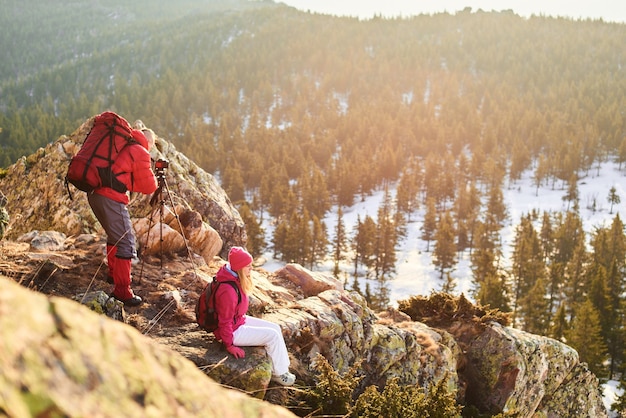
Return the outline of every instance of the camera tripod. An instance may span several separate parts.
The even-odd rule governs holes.
[[[155,164],[155,174],[158,184],[157,190],[153,194],[150,200],[150,204],[153,208],[158,205],[159,217],[160,234],[159,238],[160,242],[160,267],[163,268],[163,229],[164,211],[166,200],[166,198],[169,203],[180,228],[181,233],[189,254],[191,253],[186,238],[184,235],[182,225],[176,212],[170,190],[166,180],[165,171],[169,164],[166,160],[158,160]],[[146,238],[146,246],[150,241],[150,236],[154,222],[153,221],[155,210],[150,215],[147,235]],[[144,262],[142,257],[142,259],[139,282],[140,284],[143,273]]]
[[[155,164],[155,174],[158,184],[157,189],[152,196],[149,202],[153,208],[158,204],[160,228],[160,257],[161,271],[163,268],[163,224],[165,204],[167,200],[171,206],[171,209],[178,224],[179,230],[182,236],[190,263],[192,267],[194,280],[201,280],[196,270],[196,265],[181,222],[175,208],[173,198],[166,180],[165,171],[169,166],[168,160],[159,159]],[[149,327],[144,330],[144,334],[149,332],[176,302],[173,297],[154,317],[150,322]],[[153,225],[153,217],[157,209],[153,210],[150,215],[147,235],[146,236],[146,244],[150,243],[150,235]],[[139,282],[140,283],[143,276],[145,258],[142,258]],[[187,287],[192,286],[190,281]]]

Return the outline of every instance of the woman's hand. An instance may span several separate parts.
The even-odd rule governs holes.
[[[225,348],[231,354],[237,359],[246,357],[245,356],[245,351],[241,348],[234,345],[231,345]]]

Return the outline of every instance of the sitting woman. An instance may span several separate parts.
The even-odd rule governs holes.
[[[232,247],[229,252],[228,263],[220,268],[215,277],[220,282],[235,281],[242,297],[240,304],[237,292],[232,286],[219,286],[216,292],[215,307],[218,317],[218,327],[214,332],[216,339],[224,344],[226,350],[236,358],[243,358],[246,352],[239,346],[264,346],[273,363],[273,375],[272,380],[284,386],[292,386],[295,381],[295,376],[289,372],[290,361],[281,329],[277,324],[261,319],[245,315],[249,306],[248,296],[252,293],[254,287],[251,277],[252,256],[244,249],[240,247]]]

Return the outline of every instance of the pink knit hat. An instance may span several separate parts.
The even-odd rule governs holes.
[[[235,246],[230,249],[228,256],[228,259],[230,266],[233,271],[238,271],[247,266],[251,264],[253,260],[252,256],[242,247]]]

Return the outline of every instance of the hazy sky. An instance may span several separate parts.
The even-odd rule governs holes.
[[[422,13],[428,14],[446,11],[452,13],[470,6],[474,11],[480,9],[487,11],[513,10],[518,15],[527,17],[533,14],[540,15],[569,17],[575,19],[582,18],[603,19],[608,22],[626,22],[626,0],[596,0],[592,1],[570,0],[427,0],[283,0],[275,0],[302,10],[322,13],[353,16],[366,19],[378,14],[388,17],[416,15]]]

